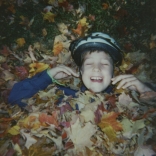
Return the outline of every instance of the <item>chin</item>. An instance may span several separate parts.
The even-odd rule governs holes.
[[[105,89],[90,89],[91,91],[95,93],[99,93],[103,91]]]

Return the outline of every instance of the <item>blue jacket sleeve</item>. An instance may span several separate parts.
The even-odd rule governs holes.
[[[44,90],[46,87],[52,83],[52,80],[50,76],[48,75],[46,70],[38,74],[31,78],[28,78],[15,84],[12,89],[8,98],[8,103],[12,105],[18,104],[21,107],[25,107],[27,104],[23,102],[20,101],[23,99],[30,98],[40,90]],[[71,96],[75,97],[75,92],[76,94],[77,90],[74,90],[68,87],[66,87],[58,85],[57,88],[60,90],[64,91],[64,94],[68,96],[69,95],[73,95]]]
[[[42,73],[37,74],[33,77],[32,78],[28,78],[20,82],[16,83],[13,87],[11,91],[8,99],[8,103],[12,105],[18,104],[21,107],[25,107],[26,105],[25,103],[21,102],[22,99],[29,98],[31,97],[40,90],[44,90],[48,85],[52,83],[52,80],[47,73],[46,69],[45,71],[41,72]]]

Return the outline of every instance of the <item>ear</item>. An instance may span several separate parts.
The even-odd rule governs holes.
[[[80,70],[80,74],[82,75],[82,70]]]

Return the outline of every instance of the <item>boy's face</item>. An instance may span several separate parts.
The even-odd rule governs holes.
[[[90,90],[96,93],[100,92],[104,90],[108,87],[111,82],[111,80],[113,73],[113,64],[112,60],[109,55],[102,51],[94,51],[96,52],[88,53],[86,54],[84,58],[83,64],[81,69],[82,79],[83,82],[86,87]]]

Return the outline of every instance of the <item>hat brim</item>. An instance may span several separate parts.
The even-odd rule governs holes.
[[[71,53],[74,60],[76,64],[80,67],[82,64],[82,55],[85,55],[83,54],[94,49],[95,50],[101,50],[109,54],[113,60],[114,64],[119,65],[121,64],[122,60],[122,55],[121,51],[118,50],[108,45],[103,43],[93,42],[90,42],[83,44],[79,46],[76,50]]]

